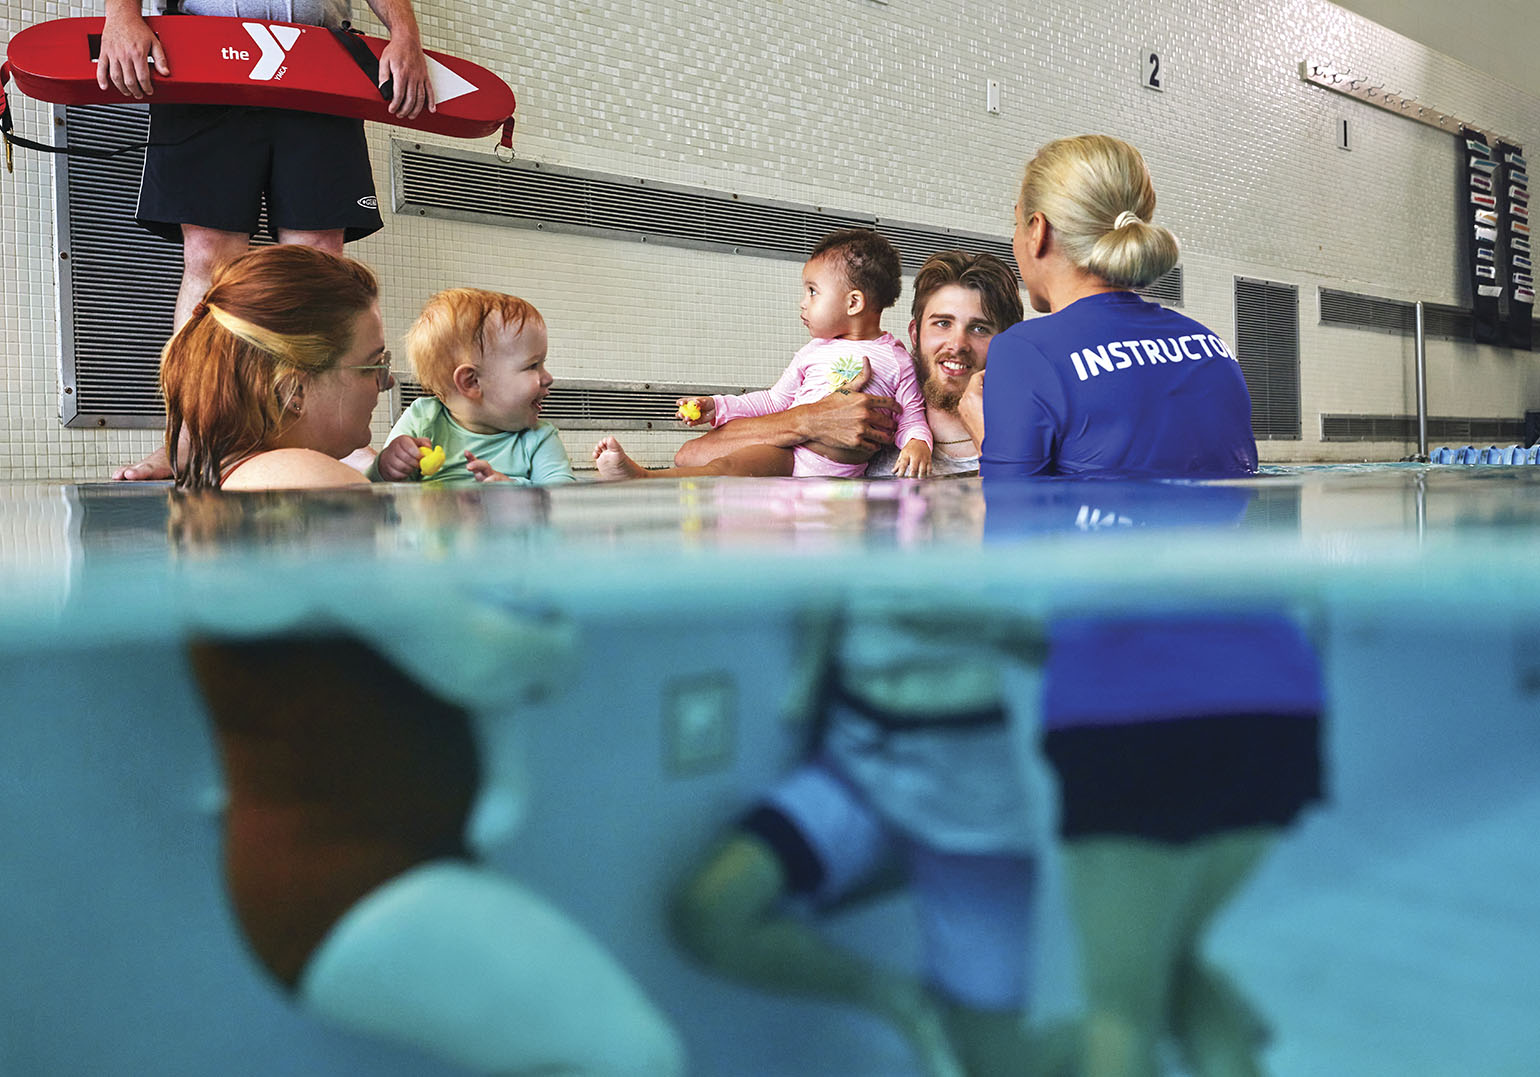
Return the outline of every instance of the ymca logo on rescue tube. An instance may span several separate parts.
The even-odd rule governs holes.
[[[302,28],[291,26],[270,26],[262,23],[244,22],[243,27],[260,50],[257,61],[247,77],[254,81],[269,81],[283,77],[283,60],[302,32]],[[225,46],[221,51],[221,58],[246,61],[252,57],[250,52],[231,46]]]

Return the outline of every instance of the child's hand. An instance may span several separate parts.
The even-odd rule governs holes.
[[[922,440],[914,438],[906,443],[899,455],[893,471],[894,475],[901,477],[926,478],[931,474],[932,449]]]
[[[512,482],[511,478],[495,469],[488,463],[474,456],[468,449],[465,453],[467,461],[467,468],[475,477],[478,482]]]
[[[847,377],[831,377],[831,392],[851,393],[862,392],[872,379],[872,372],[869,357],[862,355],[860,362],[859,371]]]
[[[415,477],[419,474],[420,448],[432,446],[431,440],[401,435],[394,439],[380,452],[377,462],[380,475],[388,481],[404,481]]]
[[[710,397],[683,397],[676,400],[677,409],[676,415],[683,422],[691,426],[710,425],[714,412],[714,400]]]

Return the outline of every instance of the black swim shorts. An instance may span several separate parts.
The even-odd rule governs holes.
[[[345,242],[360,239],[382,228],[363,125],[360,120],[285,110],[203,105],[160,105],[151,107],[150,137],[136,217],[151,232],[180,242],[182,223],[254,235],[258,228],[263,195],[267,197],[269,230],[286,229],[310,231],[343,230]]]
[[[1122,836],[1179,845],[1236,829],[1289,826],[1306,806],[1324,799],[1319,715],[1242,714],[1052,729],[1044,735],[1043,748],[1060,784],[1060,834],[1067,839],[1096,836]]]

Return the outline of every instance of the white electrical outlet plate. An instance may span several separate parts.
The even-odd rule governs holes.
[[[709,674],[673,682],[665,688],[663,703],[665,746],[668,768],[675,773],[690,774],[717,769],[728,764],[733,759],[735,740],[736,685],[730,676]]]
[[[986,111],[991,114],[1000,114],[1000,84],[998,80],[986,80]]]

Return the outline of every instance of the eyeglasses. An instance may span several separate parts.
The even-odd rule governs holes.
[[[372,370],[376,372],[376,382],[378,391],[383,392],[390,388],[392,375],[391,367],[392,359],[390,351],[386,350],[381,353],[381,362],[373,364],[353,365],[345,365],[342,369],[355,370]]]

